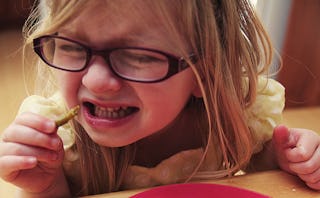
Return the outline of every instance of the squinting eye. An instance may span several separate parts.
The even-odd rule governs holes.
[[[160,59],[157,57],[147,55],[143,55],[139,54],[140,55],[133,55],[129,57],[132,61],[135,61],[141,63],[146,63],[161,62],[166,61],[162,59]]]
[[[164,56],[158,53],[151,52],[144,50],[126,50],[124,51],[120,51],[122,52],[117,54],[128,61],[135,63],[143,64],[154,63],[160,63],[167,62],[167,58]]]
[[[58,46],[58,49],[66,52],[71,52],[80,53],[84,52],[84,48],[81,47],[76,45],[69,45],[66,44]]]

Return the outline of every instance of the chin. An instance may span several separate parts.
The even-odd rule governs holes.
[[[92,141],[101,146],[107,147],[111,147],[113,148],[127,146],[139,140],[137,139],[127,139],[127,137],[118,137],[120,136],[114,137],[110,137],[110,135],[106,134],[101,133],[103,132],[95,132],[91,130],[90,134],[89,132],[88,134]]]

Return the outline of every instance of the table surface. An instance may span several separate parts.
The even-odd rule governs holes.
[[[210,181],[206,182],[212,183],[228,185],[248,189],[268,195],[272,197],[288,197],[293,198],[297,197],[309,198],[320,197],[320,193],[312,190],[305,186],[303,182],[301,182],[299,178],[296,177],[279,170],[275,171],[270,171],[262,172],[218,180]],[[320,125],[319,121],[320,115],[320,107],[308,107],[310,108],[290,109],[286,109],[284,112],[284,116],[283,123],[290,127],[306,128],[311,129],[320,133]],[[91,196],[91,197],[106,198],[115,198],[128,197],[144,190],[134,190],[132,191],[125,191],[100,195]],[[14,197],[14,188],[11,184],[6,183],[0,179],[0,197]]]
[[[307,128],[315,131],[319,133],[320,135],[320,106],[315,106],[317,107],[294,108],[290,109],[285,109],[285,110],[283,114],[283,123],[289,126],[290,127]]]
[[[206,181],[202,181],[202,183],[220,184],[224,185],[233,186],[254,191],[271,197],[278,198],[315,198],[320,197],[320,192],[309,189],[311,188],[306,187],[304,183],[297,177],[280,170],[273,170],[271,171],[266,171],[257,173],[253,173],[245,175],[232,177],[223,179]],[[129,197],[141,192],[145,191],[146,189],[136,190],[122,191],[113,193],[98,195],[91,196],[87,196],[87,198],[122,198]]]

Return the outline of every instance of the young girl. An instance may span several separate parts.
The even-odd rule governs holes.
[[[5,180],[19,187],[21,196],[40,197],[59,197],[78,196],[203,179],[211,179],[232,175],[240,170],[250,172],[278,167],[300,177],[311,188],[320,189],[320,138],[316,133],[305,129],[290,129],[279,125],[284,102],[284,90],[280,83],[262,76],[268,69],[272,53],[270,44],[266,34],[248,2],[244,0],[233,1],[203,0],[178,0],[94,1],[76,0],[48,1],[42,0],[31,16],[28,24],[26,45],[33,44],[34,50],[39,56],[39,78],[43,96],[30,96],[22,104],[19,115],[3,133],[3,140],[0,144],[0,176]],[[64,111],[78,105],[81,109],[73,122],[58,128],[54,122]]]

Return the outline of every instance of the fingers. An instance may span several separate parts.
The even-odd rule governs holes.
[[[51,150],[43,148],[26,145],[12,142],[2,142],[0,145],[0,177],[9,182],[13,182],[19,175],[20,178],[21,173],[25,170],[32,169],[37,166],[41,167],[41,170],[45,170],[56,169],[61,166],[64,154],[64,151],[62,146],[56,150]],[[27,180],[29,178],[24,178]]]
[[[7,142],[14,142],[34,146],[41,147],[53,150],[61,146],[62,142],[56,133],[57,129],[54,121],[39,115],[31,113],[23,113],[17,117],[14,121],[3,133],[2,137],[2,141]]]
[[[61,147],[62,143],[60,139],[57,134],[47,134],[26,126],[22,125],[13,124],[8,127],[4,133],[2,138],[3,142],[14,142],[27,145],[40,147],[45,148],[52,150],[56,150],[57,148]]]
[[[284,155],[287,160],[294,163],[299,162],[305,161],[311,158],[314,153],[320,144],[320,140],[319,135],[312,131],[304,129],[289,129],[284,126],[279,126],[274,129],[273,140],[273,145],[277,155]]]
[[[0,157],[0,177],[9,182],[15,179],[16,175],[18,174],[20,170],[25,170],[33,168],[37,165],[37,160],[35,157],[25,156],[12,156],[8,155],[10,156],[4,156]]]
[[[289,164],[290,168],[290,169],[298,174],[310,174],[316,171],[320,168],[320,159],[319,161],[320,155],[320,151],[319,147],[318,147],[309,158],[305,157],[303,157],[307,159],[305,161],[301,161]]]
[[[24,120],[20,117],[5,130],[3,136],[2,143],[0,143],[0,156],[8,156],[12,155],[19,156],[32,156],[36,158],[40,162],[49,163],[55,166],[54,160],[60,159],[63,154],[63,144],[61,138],[55,133],[50,132],[48,133],[36,130],[43,127],[35,125],[39,124],[38,121],[45,121],[47,119],[42,119],[38,117],[38,120],[33,123],[28,120]],[[23,123],[31,126],[22,125],[17,123]],[[53,131],[57,131],[54,125]],[[53,129],[49,127],[48,131]]]
[[[309,187],[316,190],[320,190],[320,181],[314,183],[306,182],[306,183]]]
[[[273,143],[276,154],[280,167],[285,170],[292,173],[296,174],[310,187],[314,189],[320,190],[320,136],[316,133],[310,130],[304,129],[288,129],[284,126],[280,126],[275,128],[273,138]]]
[[[320,190],[320,170],[319,165],[319,163],[317,168],[316,165],[316,164],[309,163],[310,166],[307,166],[306,165],[308,164],[301,164],[301,165],[300,169],[298,164],[295,168],[294,166],[293,169],[297,169],[299,173],[300,172],[305,172],[305,173],[301,173],[297,175],[311,188],[318,190]],[[305,166],[307,167],[306,168],[307,172],[300,170],[303,170]],[[306,173],[308,172],[310,172],[311,173]],[[313,172],[311,171],[314,170]]]
[[[61,138],[57,134],[57,128],[54,121],[37,114],[29,113],[23,113],[16,118],[9,127],[4,130],[2,138],[0,142],[0,177],[5,180],[21,188],[31,192],[41,192],[49,187],[56,176],[56,175],[61,169],[62,162],[64,157],[64,151]]]
[[[12,175],[12,171],[16,171],[31,168],[39,163],[49,168],[55,168],[61,164],[64,152],[63,149],[63,144],[61,139],[56,132],[57,129],[55,125],[54,121],[39,115],[31,113],[25,113],[18,116],[10,126],[3,132],[2,141],[0,144],[0,176]]]
[[[12,143],[10,142],[8,143],[4,143],[0,144],[0,156],[30,156],[34,157],[38,160],[37,161],[50,163],[60,158],[59,157],[60,148],[57,148],[57,150],[50,150],[38,147],[33,147],[26,145],[16,143]]]
[[[278,149],[284,149],[294,147],[297,141],[294,136],[290,133],[289,129],[283,125],[278,125],[274,130],[273,136],[273,140],[274,146]]]
[[[5,163],[0,163],[0,170],[7,170],[7,172],[12,172],[16,170],[27,169],[33,168],[37,164],[37,160],[35,157],[25,156],[4,156],[0,158],[1,161],[5,161]]]
[[[312,156],[317,156],[319,157],[320,155],[316,152],[320,144],[319,135],[312,131],[303,129],[290,129],[290,132],[295,136],[299,137],[295,147],[286,151],[286,155],[289,161],[294,162],[300,162],[305,161],[311,159]]]
[[[56,128],[55,122],[52,120],[37,114],[36,114],[28,112],[27,113],[23,113],[16,118],[14,122],[15,124],[19,125],[23,125],[34,129],[41,132],[50,134],[51,133],[55,132]]]
[[[320,188],[320,169],[318,169],[312,173],[308,174],[298,174],[299,177],[307,183],[312,184],[319,185]]]

